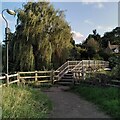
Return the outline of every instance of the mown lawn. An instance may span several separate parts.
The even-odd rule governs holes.
[[[72,91],[78,94],[82,97],[89,101],[90,101],[96,104],[100,109],[104,111],[109,115],[114,118],[120,118],[120,90],[119,88],[109,87],[104,88],[106,87],[91,86],[84,84],[80,84],[82,85],[78,85],[71,88]]]
[[[14,86],[10,86],[8,87],[3,87],[2,91],[3,95],[2,100],[2,117],[5,118],[45,118],[47,117],[47,113],[52,109],[52,105],[50,100],[49,100],[45,94],[44,94],[39,90],[31,88],[19,86],[20,87]]]

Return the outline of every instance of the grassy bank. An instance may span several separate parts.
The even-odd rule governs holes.
[[[96,104],[100,109],[106,112],[106,113],[114,118],[120,118],[120,92],[119,88],[108,87],[104,88],[103,87],[91,86],[83,84],[77,86],[75,86],[71,88],[72,91],[78,94],[87,100],[92,102]]]
[[[3,102],[2,107],[3,111],[2,112],[3,118],[44,118],[48,116],[46,116],[48,112],[48,111],[52,109],[51,101],[47,98],[47,96],[43,94],[40,90],[36,90],[31,88],[23,87],[11,86],[13,87],[4,87],[3,90],[3,99],[2,97]]]

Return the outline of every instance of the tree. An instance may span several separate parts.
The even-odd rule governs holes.
[[[89,59],[93,59],[95,57],[99,50],[99,44],[94,38],[90,37],[90,39],[89,37],[84,45],[87,51],[86,52],[88,60]],[[84,54],[85,54],[85,53],[84,52]],[[97,56],[97,58],[98,58],[98,57]]]
[[[88,43],[87,42],[87,41],[92,38],[99,43],[99,46],[101,46],[101,36],[98,34],[96,28],[94,31],[93,29],[93,34],[89,34],[85,41],[84,40],[83,45]]]
[[[99,50],[99,45],[97,41],[96,42],[94,38],[92,38],[87,41],[87,46],[93,48],[93,49],[95,52],[96,54]]]
[[[96,28],[94,31],[93,29],[93,35],[96,36],[97,32]]]
[[[53,6],[48,2],[27,2],[29,3],[25,4],[23,9],[18,9],[17,12],[18,13],[17,24],[16,30],[13,37],[12,38],[12,42],[10,45],[11,51],[13,56],[11,56],[11,62],[14,63],[14,70],[21,71],[36,70],[49,69],[53,66],[55,68],[56,68],[65,62],[67,58],[68,58],[70,53],[69,52],[73,45],[72,45],[70,41],[72,36],[71,33],[71,29],[67,22],[65,20],[65,16],[63,11],[55,10]]]
[[[102,38],[101,39],[102,43],[102,47],[105,48],[108,46],[108,42],[109,40],[111,44],[113,44],[120,45],[120,27],[116,27],[116,28],[109,32],[106,32]]]

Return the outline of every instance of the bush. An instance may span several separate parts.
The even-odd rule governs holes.
[[[115,54],[111,55],[111,57],[109,59],[111,69],[112,68],[113,68],[117,65],[119,64],[120,60],[120,54]]]
[[[111,74],[114,78],[119,79],[120,79],[120,63],[116,65],[112,70]]]
[[[86,79],[86,82],[94,85],[101,86],[106,86],[106,84],[108,84],[112,79],[112,77],[111,76],[106,74],[107,73],[95,73],[93,74],[89,77]]]

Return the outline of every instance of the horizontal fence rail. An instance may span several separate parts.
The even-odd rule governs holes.
[[[83,73],[89,71],[89,66],[92,69],[106,68],[109,67],[109,62],[105,61],[95,60],[83,60],[81,61],[68,61],[66,62],[55,71],[54,70],[48,71],[37,71],[23,72],[19,72],[15,74],[9,75],[6,74],[5,76],[0,76],[0,81],[2,81],[0,85],[0,87],[5,85],[9,86],[10,84],[17,83],[19,85],[20,82],[22,82],[26,83],[30,81],[33,82],[38,82],[42,83],[47,82],[54,83],[55,81],[59,81],[65,73],[69,71],[73,72],[73,75],[76,76],[77,79],[82,76],[84,77],[85,73]]]
[[[54,78],[56,73],[58,73],[58,71],[52,71],[54,70],[50,71],[41,71],[27,72],[19,72],[20,78],[20,80],[24,79],[33,79],[33,81],[38,82],[42,82],[40,83],[45,82],[53,82]],[[26,80],[26,81],[27,81],[28,80]]]
[[[11,84],[15,83],[19,84],[19,74],[17,73],[18,74],[14,74],[8,75],[7,74],[4,76],[0,76],[0,80],[1,82],[0,87],[7,85],[8,86]]]
[[[0,87],[5,86],[9,86],[10,84],[17,83],[19,85],[20,82],[25,83],[23,84],[30,82],[41,82],[39,83],[48,82],[53,83],[53,81],[57,79],[57,76],[56,73],[57,75],[59,71],[55,71],[51,70],[52,71],[37,71],[23,72],[19,72],[16,74],[7,75],[7,74],[4,76],[0,76],[0,80],[1,82]]]

